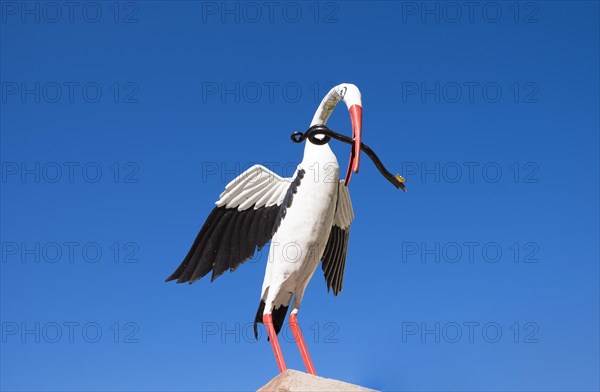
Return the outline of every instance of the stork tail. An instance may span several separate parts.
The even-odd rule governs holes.
[[[288,310],[288,306],[281,305],[280,307],[274,308],[272,312],[273,324],[275,330],[278,335],[282,327]],[[266,304],[265,301],[261,300],[255,317],[254,324],[254,334],[256,339],[258,340],[258,336],[257,323],[263,323],[263,315]]]

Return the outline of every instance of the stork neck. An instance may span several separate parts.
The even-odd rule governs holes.
[[[316,162],[337,162],[335,155],[331,149],[328,143],[321,145],[313,144],[310,140],[306,140],[305,145],[303,162],[307,163]]]
[[[312,119],[310,126],[319,125],[326,125],[327,122],[337,104],[342,100],[342,96],[336,91],[336,86],[327,93],[320,103]],[[337,161],[328,143],[321,145],[314,144],[307,139],[304,152],[304,160],[319,161]],[[316,134],[316,138],[321,139],[325,136]]]
[[[310,126],[319,125],[326,125],[326,124],[334,109],[337,104],[341,101],[341,97],[335,90],[333,87],[325,96],[322,100],[317,109],[315,113],[311,122]],[[316,150],[314,149],[322,146],[316,145],[307,140],[305,150],[305,155],[308,151]],[[324,138],[323,134],[314,136],[318,139],[322,139]],[[331,151],[328,145],[329,144],[325,144],[328,150]]]
[[[327,95],[323,99],[317,109],[310,124],[311,126],[321,124],[326,125],[326,124],[334,109],[336,105],[340,102],[341,98],[339,94],[334,90],[336,89],[331,89]]]

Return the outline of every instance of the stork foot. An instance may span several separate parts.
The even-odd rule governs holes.
[[[290,313],[289,323],[303,360],[303,361],[308,373],[312,375],[316,375],[315,369],[309,354],[299,326],[297,320],[296,314],[297,310],[295,309]]]
[[[268,335],[275,357],[280,372],[283,372],[287,369],[277,337],[276,331],[275,331],[273,323],[272,314],[263,314],[263,323],[267,330]]]

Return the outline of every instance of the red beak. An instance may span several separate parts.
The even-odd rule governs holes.
[[[359,166],[360,160],[361,146],[362,126],[362,106],[355,104],[350,107],[349,110],[352,126],[352,135],[354,142],[352,149],[349,163],[345,180],[345,185],[348,186],[353,172],[358,173]]]

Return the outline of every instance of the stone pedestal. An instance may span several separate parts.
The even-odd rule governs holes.
[[[274,378],[258,390],[258,392],[320,392],[324,391],[347,392],[376,392],[375,390],[359,386],[336,380],[315,376],[299,371],[289,369]]]

